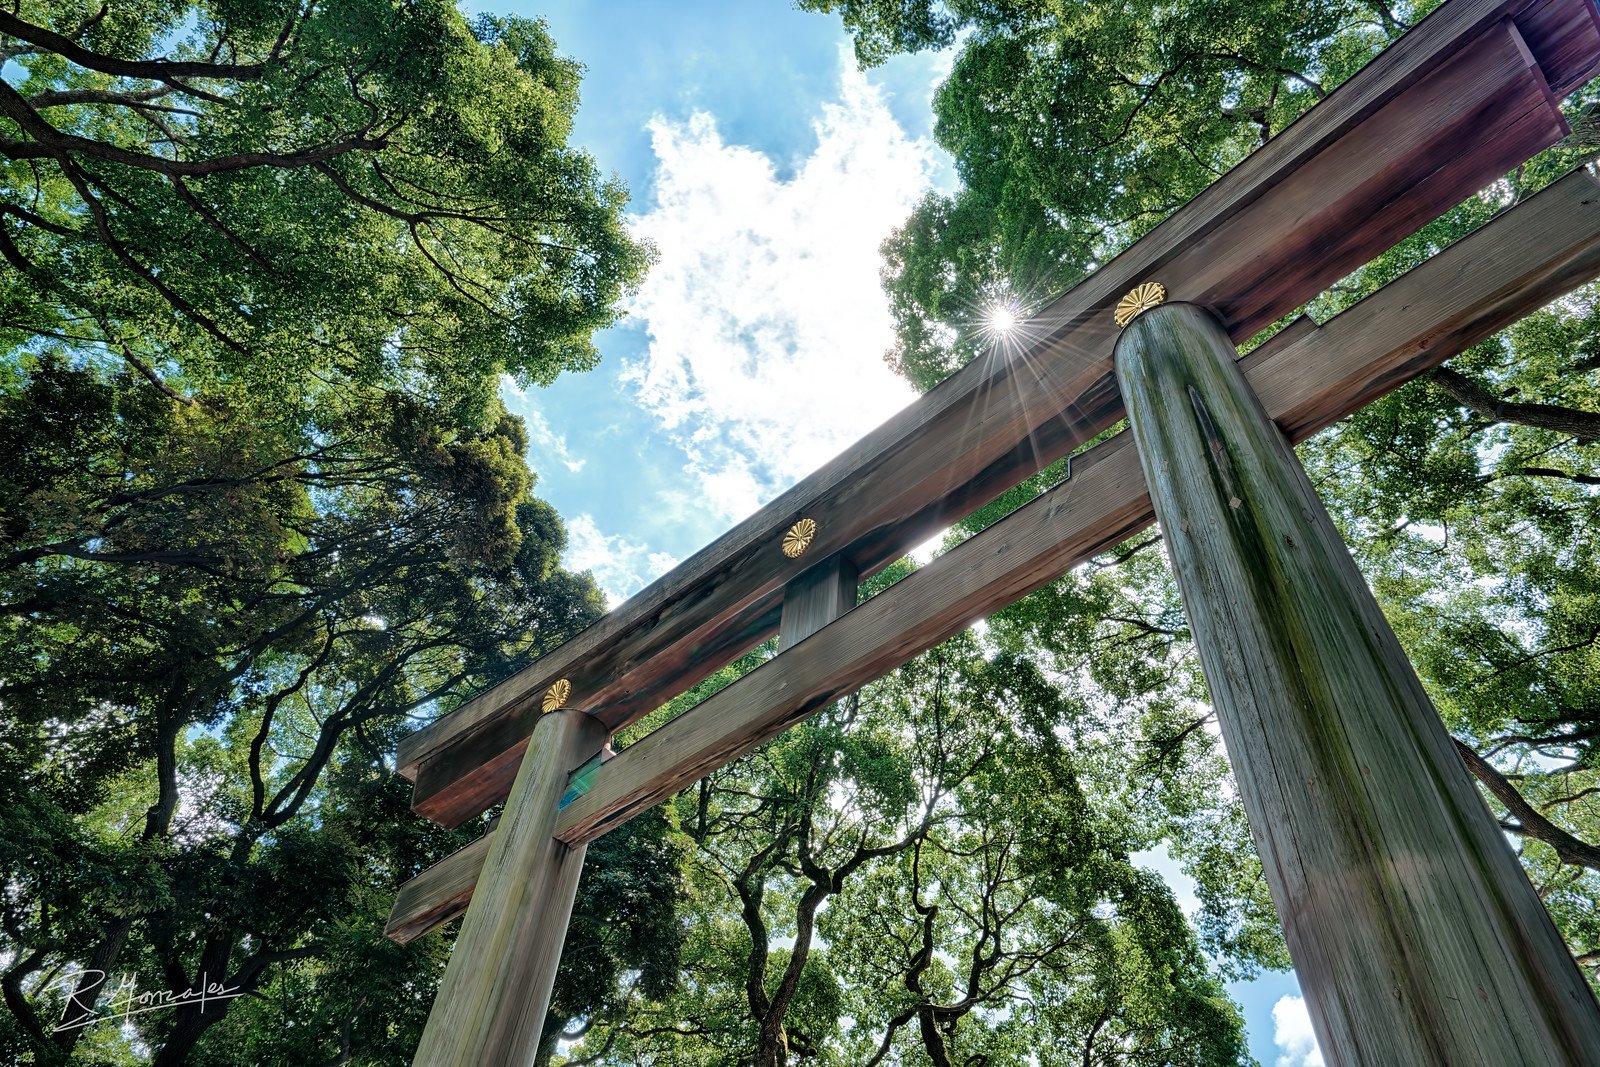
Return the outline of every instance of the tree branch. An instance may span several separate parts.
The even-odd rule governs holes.
[[[362,131],[339,140],[289,153],[249,152],[198,160],[184,160],[137,152],[112,144],[62,132],[42,117],[18,91],[4,81],[0,81],[0,113],[10,118],[37,143],[0,139],[0,153],[12,159],[36,158],[75,153],[170,176],[201,176],[261,166],[282,169],[293,169],[315,165],[355,150],[378,151],[388,147],[387,136],[369,137]]]
[[[58,54],[78,66],[115,76],[167,82],[171,78],[199,78],[257,81],[265,72],[265,64],[221,64],[197,61],[149,60],[126,60],[91,51],[79,45],[71,38],[23,20],[11,12],[0,10],[0,34],[26,41],[35,46]]]
[[[1547,477],[1561,479],[1584,485],[1600,485],[1600,477],[1584,474],[1575,474],[1553,468],[1535,467],[1518,467],[1490,477],[1495,478],[1513,476]]]
[[[1560,406],[1534,403],[1514,403],[1504,402],[1479,383],[1447,367],[1440,367],[1434,371],[1429,381],[1462,406],[1495,423],[1511,423],[1570,434],[1585,442],[1600,440],[1600,413]]]
[[[1583,841],[1557,826],[1531,805],[1503,775],[1469,746],[1457,739],[1457,750],[1469,770],[1518,820],[1518,825],[1512,829],[1520,835],[1540,840],[1554,850],[1561,862],[1600,871],[1600,848]]]

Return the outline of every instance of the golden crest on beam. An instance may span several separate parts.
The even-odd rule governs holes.
[[[810,547],[818,528],[816,522],[809,518],[802,518],[785,533],[782,544],[783,554],[792,559],[798,557]]]

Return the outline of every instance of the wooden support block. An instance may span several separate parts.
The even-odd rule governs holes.
[[[502,817],[485,850],[457,852],[484,856],[480,889],[473,894],[414,1060],[418,1067],[516,1067],[534,1062],[586,849],[556,842],[551,835],[568,775],[606,740],[605,727],[586,712],[565,709],[540,717]]]
[[[1221,311],[1236,341],[1291,310],[1330,283],[1565,133],[1551,94],[1551,78],[1565,83],[1593,66],[1594,0],[1450,0],[1287,129],[1106,266],[1023,325],[1019,339],[977,360],[572,641],[401,743],[400,771],[417,782],[415,810],[444,825],[458,825],[504,794],[531,721],[525,709],[559,676],[572,679],[576,698],[615,730],[642,717],[771,635],[778,626],[783,586],[803,573],[803,562],[785,560],[775,547],[790,524],[806,515],[822,529],[812,553],[843,556],[866,576],[1102,430],[1124,414],[1110,371],[1112,305],[1135,283],[1159,277],[1176,298],[1206,301]],[[1522,43],[1515,20],[1525,11],[1538,48]]]
[[[1600,274],[1600,183],[1578,170],[1506,212],[1318,328],[1302,318],[1240,361],[1254,390],[1292,441],[1303,439]],[[847,653],[841,668],[857,655],[894,666],[968,623],[1097,553],[1141,528],[1154,514],[1121,435],[1074,459],[1072,480],[971,539],[824,629],[849,634],[837,642]],[[468,847],[403,886],[396,916],[427,913],[431,891],[412,888],[426,877],[452,888],[474,881],[482,853]],[[609,795],[631,797],[627,811],[636,812],[671,795],[667,780],[649,781],[649,762],[628,748],[606,766],[599,777],[626,776],[631,783]],[[563,834],[591,838],[625,820],[611,802],[591,793],[564,812]],[[722,718],[706,732],[721,729],[762,740],[766,733],[748,733],[749,719],[763,710],[743,701],[743,679],[716,705],[702,704],[682,717]],[[809,653],[809,642],[781,655],[758,670],[781,675],[770,688],[782,695],[795,687],[798,658]],[[1054,553],[1037,561],[1030,556],[1042,534],[1054,539]],[[950,597],[969,595],[970,614],[950,611]],[[962,587],[953,577],[970,571],[983,576]],[[888,619],[903,620],[905,633],[888,632]],[[873,646],[893,639],[902,642],[884,654]],[[983,581],[999,582],[993,595],[981,595]],[[981,570],[991,554],[999,565]],[[805,694],[810,701],[835,691]]]
[[[1269,419],[1235,361],[1234,345],[1218,319],[1195,305],[1169,302],[1133,319],[1117,346],[1117,369],[1138,450],[1237,784],[1325,1059],[1332,1065],[1449,1064],[1458,1067],[1600,1067],[1600,1007],[1465,769],[1424,689],[1283,433]]]
[[[840,555],[835,555],[822,562],[789,583],[785,588],[780,628],[780,649],[787,649],[855,607],[857,595],[857,579],[854,566]]]
[[[1596,74],[1600,47],[1600,11],[1588,9],[1589,18],[1576,17],[1557,0],[1536,0],[1515,15],[1516,26],[1540,64],[1555,96],[1563,97],[1581,86]]]

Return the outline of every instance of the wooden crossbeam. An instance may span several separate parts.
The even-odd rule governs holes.
[[[1589,5],[1576,12],[1564,6],[1561,0],[1539,0],[1516,14],[1517,28],[1538,60],[1556,97],[1562,97],[1579,87],[1594,74],[1595,34],[1600,30],[1600,11]]]
[[[1590,0],[1449,0],[1332,94],[1121,255],[1030,320],[1025,341],[978,359],[753,516],[557,650],[401,743],[399,770],[415,782],[413,810],[449,827],[505,798],[546,686],[570,678],[574,705],[588,708],[613,730],[635,721],[771,635],[778,625],[784,587],[820,558],[837,555],[864,577],[1122,418],[1122,407],[1111,373],[1111,305],[1136,283],[1156,277],[1178,298],[1208,306],[1240,341],[1566,134],[1554,97],[1589,76],[1600,53],[1600,21]],[[810,553],[790,562],[778,550],[783,531],[803,516],[819,523]]]
[[[622,752],[603,768],[592,791],[561,812],[554,833],[569,844],[592,839],[870,680],[1134,533],[1153,519],[1149,497],[1132,447],[1121,434],[1077,457],[1069,480],[830,624]],[[1600,182],[1579,170],[1504,213],[1318,328],[1304,318],[1243,359],[1241,366],[1263,405],[1290,438],[1299,441],[1600,274]],[[402,886],[386,934],[403,943],[440,925],[465,908],[487,849],[482,838]]]

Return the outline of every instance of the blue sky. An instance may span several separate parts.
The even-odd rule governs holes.
[[[614,604],[633,593],[913,399],[911,389],[882,366],[890,325],[878,282],[878,245],[923,190],[955,182],[948,161],[931,143],[930,91],[949,63],[945,56],[904,59],[866,78],[855,71],[836,20],[790,10],[779,2],[707,4],[686,8],[659,3],[479,3],[472,9],[543,16],[563,52],[587,65],[575,138],[632,189],[633,226],[656,244],[660,259],[631,305],[627,323],[601,336],[602,368],[507,400],[529,423],[538,489],[568,520],[570,566],[591,570]]]
[[[688,5],[646,0],[474,0],[467,10],[543,17],[562,52],[587,66],[574,139],[632,189],[631,225],[657,246],[659,261],[630,306],[628,322],[601,335],[602,367],[526,393],[508,386],[505,401],[528,422],[537,492],[560,511],[569,528],[568,566],[592,572],[614,606],[915,398],[883,365],[891,325],[878,281],[878,245],[926,190],[953,188],[951,161],[931,141],[931,93],[949,68],[949,54],[903,57],[865,74],[858,72],[838,19],[794,11],[781,0],[719,0]],[[1320,1066],[1293,975],[1269,975],[1231,987],[1249,1023],[1252,1051],[1265,1067]],[[1194,894],[1170,862],[1151,856],[1190,908]]]

